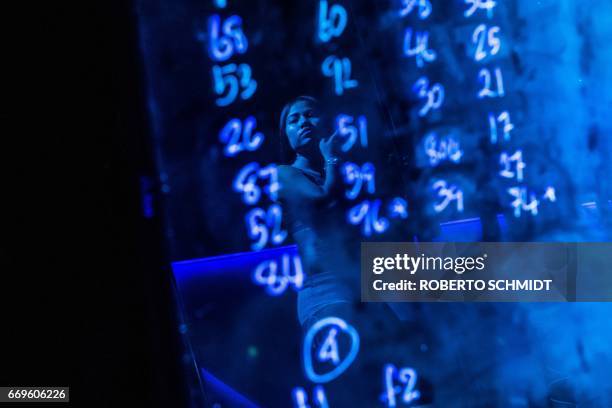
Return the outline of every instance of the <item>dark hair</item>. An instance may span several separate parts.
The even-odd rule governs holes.
[[[279,142],[280,148],[280,156],[281,164],[290,164],[296,159],[296,154],[289,142],[285,129],[288,115],[291,108],[295,103],[302,101],[310,102],[316,106],[320,105],[319,104],[318,100],[310,96],[299,96],[289,101],[283,108],[280,117],[280,138]]]

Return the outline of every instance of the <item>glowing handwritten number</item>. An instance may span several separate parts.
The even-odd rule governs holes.
[[[382,217],[379,218],[379,212],[381,205],[381,200],[377,199],[373,201],[366,200],[348,210],[347,217],[348,222],[353,225],[362,225],[362,234],[365,236],[371,236],[373,232],[380,234],[386,231],[389,226],[389,222],[386,218]]]
[[[304,339],[303,350],[303,358],[305,371],[308,378],[315,383],[323,383],[328,382],[336,378],[344,372],[352,363],[356,357],[359,350],[359,336],[355,328],[348,324],[343,319],[336,317],[326,317],[316,322],[307,332]],[[332,370],[322,374],[315,371],[312,354],[314,338],[321,332],[327,333],[326,339],[328,339],[331,330],[335,330],[334,338],[342,334],[350,336],[350,349],[344,357],[339,359]],[[315,350],[318,358],[321,349]]]
[[[221,24],[221,17],[215,14],[210,17],[209,22],[209,54],[214,61],[225,61],[232,57],[235,52],[242,54],[246,52],[248,48],[248,41],[242,29],[242,19],[236,15],[229,17]]]
[[[426,155],[428,156],[430,165],[435,167],[441,162],[445,160],[449,160],[455,163],[458,163],[463,155],[463,152],[460,147],[460,143],[451,136],[438,137],[437,133],[431,131],[424,139],[424,147]]]
[[[422,108],[418,112],[419,116],[423,117],[433,109],[439,109],[444,100],[444,88],[441,84],[437,83],[430,88],[429,85],[429,81],[427,77],[420,77],[413,86],[413,92],[421,99],[425,99],[426,101]]]
[[[241,64],[237,65],[232,63],[224,66],[213,66],[212,70],[213,74],[214,89],[216,94],[221,97],[216,100],[216,104],[221,107],[227,106],[234,102],[240,93],[241,99],[246,100],[252,96],[257,88],[257,82],[251,76],[251,67],[247,64]]]
[[[465,0],[466,5],[467,4],[471,6],[467,9],[466,9],[464,13],[464,17],[468,18],[470,17],[479,10],[487,10],[487,17],[491,18],[494,7],[495,9],[496,3],[494,0]]]
[[[331,328],[328,333],[324,341],[319,350],[318,354],[318,358],[320,362],[331,361],[334,365],[338,365],[340,361],[337,339],[336,338],[338,331],[336,328]]]
[[[504,111],[497,116],[491,113],[489,115],[490,139],[491,143],[493,144],[497,143],[498,139],[498,123],[502,125],[503,137],[503,141],[509,141],[511,136],[510,133],[514,128],[514,125],[511,121],[510,115],[508,111]]]
[[[434,183],[432,187],[434,191],[437,191],[439,197],[444,198],[440,203],[434,204],[434,209],[438,214],[445,209],[452,201],[456,201],[456,207],[458,212],[463,212],[464,209],[463,204],[463,192],[457,186],[453,185],[447,185],[446,181],[442,180],[439,180]]]
[[[351,200],[355,199],[360,193],[365,183],[367,190],[369,194],[375,194],[375,166],[371,163],[365,163],[361,166],[351,162],[346,162],[342,168],[342,173],[344,177],[345,184],[352,186],[345,194],[348,199]]]
[[[416,63],[419,68],[423,66],[426,62],[429,63],[436,59],[436,52],[428,48],[429,36],[429,32],[425,31],[421,32],[417,31],[416,34],[411,27],[406,29],[404,39],[404,55],[408,57],[415,57]],[[414,46],[413,43],[413,33],[414,35]]]
[[[342,144],[341,149],[344,152],[348,152],[354,145],[359,138],[360,145],[364,148],[368,146],[367,120],[364,115],[357,118],[357,128],[354,124],[354,117],[346,114],[339,114],[336,119],[336,127],[340,136],[347,140]]]
[[[545,191],[544,196],[543,194],[543,199],[549,200],[551,202],[555,202],[556,200],[556,195],[555,188],[551,186],[548,186]]]
[[[408,207],[407,203],[404,199],[400,197],[396,197],[390,202],[388,206],[389,216],[392,218],[399,218],[404,219],[408,217]]]
[[[259,264],[254,271],[253,276],[254,282],[259,285],[265,286],[267,293],[272,296],[280,296],[291,285],[296,290],[300,289],[303,285],[304,277],[303,269],[300,257],[295,255],[283,254],[281,261],[281,266],[280,271],[277,260],[268,260]]]
[[[237,192],[243,193],[243,201],[248,205],[252,205],[257,203],[261,195],[261,188],[257,185],[258,173],[260,167],[258,163],[253,162],[248,164],[241,169],[235,179],[233,185],[233,189]]]
[[[483,85],[483,88],[479,91],[477,96],[480,99],[488,97],[493,98],[498,97],[502,97],[505,95],[502,72],[501,72],[500,68],[495,68],[495,77],[496,85],[495,83],[496,90],[493,90],[491,86],[492,84],[492,76],[490,71],[486,68],[482,68],[479,72],[478,77],[480,81]]]
[[[527,189],[524,187],[510,187],[507,191],[514,199],[511,203],[511,205],[514,209],[514,216],[518,218],[521,214],[522,211],[530,211],[533,216],[538,215],[538,206],[539,202],[536,198],[534,193],[530,193],[529,196],[530,203],[527,203],[528,197]]]
[[[334,83],[334,92],[338,95],[342,95],[346,89],[354,88],[358,86],[358,81],[354,79],[351,79],[351,73],[352,69],[350,60],[347,58],[340,59],[333,55],[329,55],[322,63],[322,74],[333,79]]]
[[[271,240],[274,245],[279,245],[283,243],[287,236],[287,232],[281,229],[282,215],[282,209],[278,204],[274,204],[269,207],[268,212],[268,225],[270,225],[272,229],[272,240]]]
[[[266,214],[264,210],[260,208],[255,208],[246,215],[246,219],[249,237],[256,241],[251,246],[252,249],[256,251],[260,250],[265,247],[268,241],[269,233],[266,224]]]
[[[324,389],[321,385],[316,385],[313,390],[313,405],[308,405],[308,400],[306,392],[302,387],[298,387],[294,388],[293,393],[294,408],[329,408],[327,400]]]
[[[278,171],[276,165],[272,164],[267,166],[260,169],[258,173],[258,176],[263,179],[269,179],[269,182],[264,186],[264,190],[271,200],[276,201],[278,196],[278,192],[280,188],[280,184],[278,180]]]
[[[335,4],[329,8],[327,0],[321,0],[319,4],[318,37],[323,42],[328,42],[331,38],[340,36],[344,30],[347,24],[348,16],[345,8],[339,4]]]
[[[503,177],[508,178],[512,178],[516,177],[517,181],[523,181],[523,170],[526,166],[522,159],[522,150],[518,150],[510,156],[507,152],[502,152],[500,156],[500,163],[503,167],[499,174]],[[512,163],[515,162],[515,170],[512,170]]]
[[[261,146],[264,140],[264,135],[260,132],[253,134],[253,132],[257,125],[256,120],[253,116],[250,116],[245,119],[244,123],[239,119],[232,119],[224,126],[219,135],[219,140],[226,145],[224,149],[224,154],[228,157],[232,157],[243,151],[255,151]]]
[[[480,61],[490,55],[496,55],[499,51],[501,47],[501,42],[498,36],[500,29],[497,25],[489,28],[484,24],[480,24],[475,29],[472,36],[472,42],[477,45],[474,57],[475,61]],[[486,47],[490,48],[487,51]]]
[[[399,14],[402,18],[408,15],[418,6],[418,12],[419,18],[423,20],[428,18],[432,11],[432,6],[429,0],[402,0],[402,7],[400,10]]]
[[[412,368],[407,367],[399,370],[392,364],[388,364],[383,368],[384,376],[385,392],[382,399],[386,403],[388,407],[396,407],[397,405],[396,395],[401,394],[401,401],[405,404],[409,404],[414,401],[419,399],[421,395],[419,390],[415,390],[417,379],[417,372]],[[396,379],[401,385],[395,385]],[[404,384],[403,392],[401,384]]]
[[[233,190],[243,194],[243,200],[246,205],[255,205],[259,200],[261,196],[261,189],[257,183],[259,179],[269,179],[269,181],[263,189],[272,201],[276,200],[280,185],[278,179],[277,169],[275,165],[271,164],[261,169],[259,163],[253,162],[244,166],[238,173],[233,183]]]
[[[258,251],[265,247],[269,241],[276,245],[281,244],[286,238],[288,232],[281,230],[282,210],[278,204],[273,204],[269,207],[267,212],[260,208],[253,208],[245,217],[249,237],[255,241],[251,246],[254,251]]]

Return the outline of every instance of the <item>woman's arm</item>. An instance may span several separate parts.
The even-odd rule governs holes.
[[[338,148],[338,133],[337,131],[328,138],[321,140],[319,144],[320,150],[325,162],[324,166],[325,178],[323,188],[326,196],[333,196],[340,190],[342,186],[340,174],[339,175],[340,162],[335,152]]]

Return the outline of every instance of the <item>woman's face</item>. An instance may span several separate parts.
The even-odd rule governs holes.
[[[317,130],[320,121],[320,117],[314,104],[309,101],[298,101],[291,106],[287,117],[285,131],[288,137],[290,145],[296,152],[312,146],[313,142],[318,141],[319,137]]]

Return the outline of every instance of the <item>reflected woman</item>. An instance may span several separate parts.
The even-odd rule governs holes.
[[[339,140],[337,133],[326,134],[319,103],[313,97],[301,96],[286,104],[282,112],[280,121],[281,153],[286,164],[277,166],[280,186],[278,198],[283,210],[285,224],[297,245],[306,276],[304,285],[298,294],[298,318],[305,330],[321,318],[332,315],[349,319],[354,303],[358,301],[358,288],[359,272],[355,263],[358,253],[349,253],[349,248],[355,245],[355,240],[351,241],[346,229],[345,217],[338,200],[342,191],[342,183],[340,175]]]

